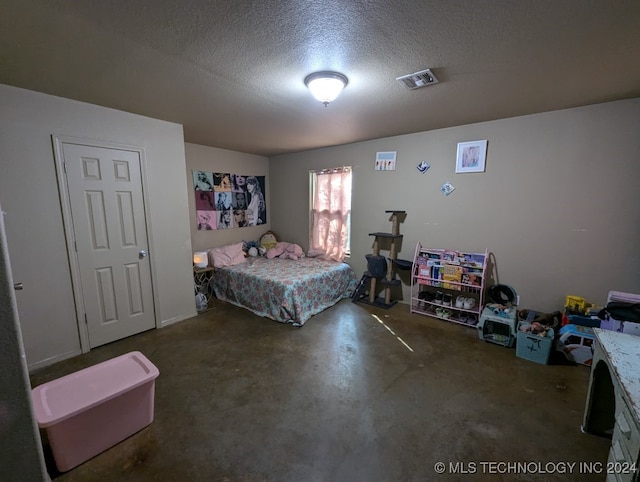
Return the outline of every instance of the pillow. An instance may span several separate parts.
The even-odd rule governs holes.
[[[245,262],[245,255],[243,249],[243,242],[241,242],[236,244],[223,246],[218,248],[209,249],[209,255],[210,263],[216,268],[222,268],[226,266],[233,266]]]

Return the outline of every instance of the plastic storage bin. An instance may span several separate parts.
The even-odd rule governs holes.
[[[141,352],[131,352],[38,386],[31,391],[35,416],[39,426],[46,434],[57,468],[62,472],[67,471],[120,442],[153,422],[154,410],[155,379],[159,374],[158,370]]]
[[[543,337],[532,333],[518,331],[516,345],[516,355],[521,358],[541,364],[548,364],[554,340],[554,329],[549,329],[546,336]]]

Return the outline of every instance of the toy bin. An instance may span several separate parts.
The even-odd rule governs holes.
[[[155,379],[159,374],[158,370],[141,352],[131,352],[38,386],[32,390],[32,399],[36,421],[48,439],[56,466],[61,473],[67,471],[122,441],[153,422],[154,410]]]
[[[532,333],[519,331],[518,330],[516,344],[516,355],[521,358],[541,364],[548,364],[554,339],[554,329],[549,329],[546,336],[543,337]]]

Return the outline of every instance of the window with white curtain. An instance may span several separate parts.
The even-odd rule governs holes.
[[[311,195],[310,224],[310,255],[342,262],[350,250],[350,225],[351,203],[352,172],[351,167],[341,167],[310,172],[310,191]]]

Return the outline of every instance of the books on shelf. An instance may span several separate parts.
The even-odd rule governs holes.
[[[462,278],[462,267],[453,265],[444,265],[441,267],[442,271],[442,280],[445,281],[442,286],[443,288],[456,290],[460,290],[461,288],[459,284]],[[447,283],[446,281],[450,281],[455,283]]]
[[[421,278],[428,278],[419,281],[421,284],[455,290],[461,290],[460,284],[475,286],[481,286],[484,261],[485,255],[481,253],[467,253],[451,250],[422,250],[416,259],[417,269],[416,275]]]
[[[431,249],[429,250],[422,250],[419,254],[416,260],[417,264],[425,263],[429,260],[437,260],[444,264],[449,264],[467,266],[472,267],[483,268],[485,260],[485,255],[482,253],[467,253],[453,250],[435,249]]]
[[[475,273],[463,273],[461,281],[462,283],[475,286],[481,286],[482,284],[482,278],[481,274]]]

